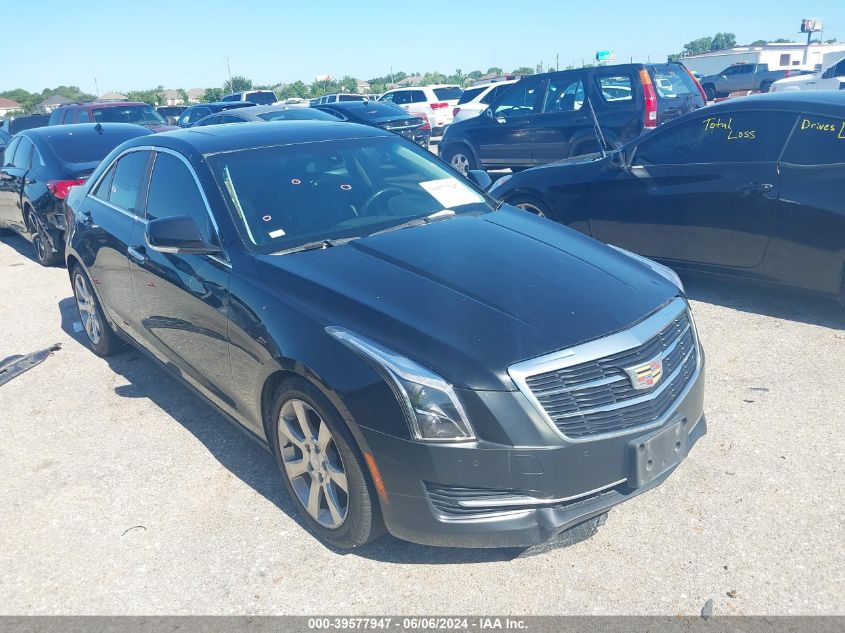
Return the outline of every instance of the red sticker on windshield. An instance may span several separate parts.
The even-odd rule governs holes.
[[[347,191],[351,190],[352,188],[352,186],[348,184],[342,184],[340,187],[342,190]]]
[[[291,184],[296,185],[302,184],[300,183],[302,182],[298,179],[295,178],[291,180]]]
[[[262,218],[262,219],[264,222],[268,222],[272,220],[272,216],[268,215],[264,215]]]

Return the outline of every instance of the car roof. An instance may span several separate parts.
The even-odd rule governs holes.
[[[241,108],[250,107],[255,105],[254,103],[247,101],[220,101],[216,102],[198,103],[190,105],[189,108],[209,107],[214,108],[214,107]]]
[[[57,125],[29,129],[21,131],[17,135],[24,135],[34,140],[45,140],[61,136],[94,137],[103,133],[118,132],[137,132],[138,136],[145,136],[153,133],[153,131],[139,125],[127,123],[85,123],[81,124]]]
[[[151,143],[149,138],[142,141],[131,141],[132,144],[161,146],[185,153],[190,153],[191,149],[204,155],[255,148],[324,141],[376,137],[393,137],[392,133],[378,128],[350,123],[326,121],[304,120],[272,122],[260,125],[228,125],[193,127],[156,134]]]
[[[841,115],[845,106],[845,91],[786,91],[780,92],[760,94],[728,100],[709,106],[705,111],[719,112],[725,110],[759,109],[786,110],[798,112],[808,110]]]
[[[137,106],[150,105],[144,102],[123,100],[125,101],[94,101],[77,104],[69,104],[61,107],[69,108],[80,107],[114,107]]]

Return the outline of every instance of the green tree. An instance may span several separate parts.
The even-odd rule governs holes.
[[[717,33],[713,38],[710,49],[712,51],[724,50],[736,46],[736,34],[724,32],[726,33]]]
[[[479,70],[474,70],[472,71],[471,71],[466,75],[468,79],[472,80],[476,80],[483,76],[483,73]]]
[[[527,66],[523,66],[518,68],[514,70],[512,74],[517,75],[531,75],[535,73],[535,69]]]
[[[502,75],[503,71],[503,69],[499,67],[491,67],[487,69],[487,74],[495,73],[497,76]]]
[[[284,99],[293,98],[308,98],[312,96],[309,88],[303,81],[297,81],[282,87],[278,92],[280,98]]]
[[[751,46],[762,46],[767,44],[769,43],[765,40],[756,40],[749,45]]]
[[[179,94],[182,101],[182,105],[188,106],[189,102],[189,98],[187,93],[184,89],[180,88],[177,91]]]
[[[347,75],[347,76],[342,77],[339,83],[341,88],[340,92],[353,93],[357,92],[357,80],[353,77]]]
[[[794,40],[789,39],[785,38],[778,38],[772,43],[795,43]]]
[[[224,95],[223,88],[214,87],[212,88],[207,88],[201,99],[201,101],[206,103],[217,102],[223,98]]]
[[[130,101],[134,101],[143,102],[154,106],[162,104],[164,100],[161,93],[163,92],[163,86],[159,86],[155,89],[143,90],[134,90],[126,92],[127,99]]]
[[[244,76],[236,75],[231,78],[231,79],[224,82],[223,89],[226,94],[250,90],[252,89],[253,85],[252,81]]]

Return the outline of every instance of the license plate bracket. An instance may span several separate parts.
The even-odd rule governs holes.
[[[630,442],[628,447],[629,457],[629,470],[628,485],[634,488],[643,488],[678,465],[687,456],[688,446],[688,433],[686,419],[667,426],[648,436],[639,438]]]

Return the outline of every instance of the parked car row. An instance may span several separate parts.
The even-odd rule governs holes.
[[[775,82],[771,87],[772,92],[808,90],[845,90],[845,52],[838,54],[832,54],[826,63],[818,72],[793,76]]]
[[[388,91],[379,97],[379,102],[386,102],[394,104],[409,112],[422,113],[426,115],[432,127],[432,134],[439,135],[453,122],[454,116],[453,111],[464,92],[459,85],[436,85],[401,88]]]

